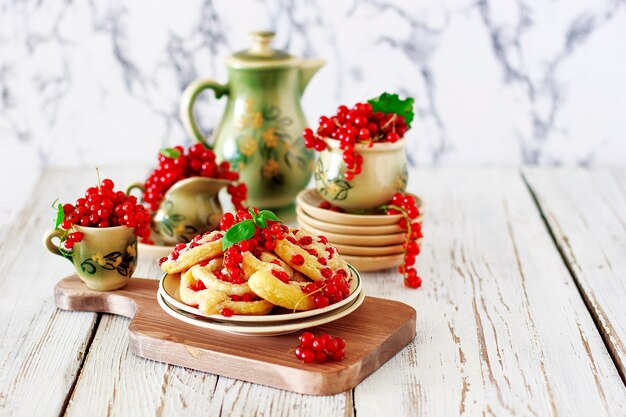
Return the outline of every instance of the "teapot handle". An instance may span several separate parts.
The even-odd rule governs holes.
[[[208,148],[209,146],[205,137],[198,127],[193,114],[193,107],[197,97],[203,91],[207,89],[213,90],[217,99],[229,94],[229,89],[227,85],[223,85],[208,79],[199,79],[187,86],[182,95],[180,106],[180,114],[183,125],[188,134],[207,146]]]

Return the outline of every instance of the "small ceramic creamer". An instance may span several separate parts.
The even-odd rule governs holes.
[[[198,95],[205,89],[213,90],[217,98],[228,96],[225,111],[215,135],[213,146],[219,160],[229,161],[234,169],[240,173],[240,180],[248,185],[248,203],[259,208],[279,208],[291,204],[300,190],[305,188],[312,175],[314,152],[304,146],[302,132],[307,124],[299,101],[312,76],[323,66],[324,61],[319,59],[301,59],[270,47],[274,32],[253,32],[252,37],[253,47],[233,54],[226,59],[229,81],[224,85],[208,79],[198,80],[189,85],[183,94],[180,108],[183,124],[191,136],[206,144],[206,139],[198,127],[193,115],[193,105]]]
[[[219,191],[230,184],[229,180],[201,177],[191,177],[177,182],[166,192],[158,209],[154,214],[152,220],[152,238],[158,245],[172,245],[189,242],[197,235],[218,228],[223,212],[218,196]],[[127,188],[127,193],[136,188],[143,191],[143,183],[134,183]]]

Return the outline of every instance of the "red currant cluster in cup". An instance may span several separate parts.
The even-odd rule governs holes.
[[[115,191],[113,180],[105,179],[97,186],[88,188],[83,197],[77,199],[74,205],[67,203],[61,207],[63,219],[58,226],[63,230],[68,231],[75,225],[102,228],[118,226],[126,226],[134,229],[134,233],[140,238],[148,238],[150,234],[150,214],[145,207],[137,203],[137,198],[133,196],[127,196],[123,191]],[[62,236],[63,244],[63,249],[71,250],[76,242],[80,242],[84,236],[81,232],[72,232]]]
[[[316,132],[308,128],[304,130],[303,135],[306,147],[315,149],[320,152],[327,148],[326,139],[339,140],[340,148],[343,152],[343,157],[347,170],[344,174],[345,179],[349,181],[362,172],[363,157],[355,151],[355,144],[365,144],[371,147],[376,143],[384,142],[393,143],[401,139],[409,128],[403,116],[399,114],[379,111],[374,111],[371,103],[358,103],[351,109],[343,105],[338,108],[336,114],[329,116],[320,116],[319,125]]]
[[[299,337],[300,345],[295,348],[295,356],[305,363],[314,363],[312,362],[322,363],[330,359],[337,361],[342,360],[345,356],[344,349],[346,345],[344,340],[339,337],[333,337],[327,333],[321,334],[318,338],[312,332],[305,332]]]
[[[390,205],[384,206],[386,213],[390,215],[401,214],[403,215],[399,222],[399,226],[405,231],[406,237],[403,247],[405,252],[402,264],[398,267],[398,271],[404,276],[404,285],[411,288],[417,288],[421,286],[422,280],[414,267],[415,261],[420,252],[420,247],[418,242],[422,237],[422,231],[421,222],[415,221],[419,215],[419,208],[417,207],[415,197],[409,194],[397,193],[393,195]]]
[[[199,143],[190,147],[185,151],[183,147],[179,146],[161,151],[158,158],[159,165],[149,176],[144,185],[145,190],[142,198],[153,212],[157,210],[166,192],[177,182],[184,179],[197,176],[235,181],[239,180],[239,174],[231,170],[230,164],[226,161],[218,163],[214,152]],[[227,190],[236,209],[243,209],[243,203],[247,197],[247,189],[244,183],[228,185]]]

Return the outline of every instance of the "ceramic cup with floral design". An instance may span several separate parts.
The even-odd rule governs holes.
[[[219,222],[223,214],[218,194],[221,189],[232,183],[228,180],[202,177],[192,177],[176,182],[165,194],[158,210],[154,213],[152,226],[153,232],[153,240],[158,244],[172,245],[189,242],[194,237],[209,230],[214,230],[219,227]],[[143,190],[143,183],[134,183],[127,188],[127,194],[134,188]]]
[[[126,285],[130,279],[137,264],[137,238],[133,229],[125,226],[120,226],[101,228],[73,225],[75,230],[83,233],[84,237],[81,241],[76,243],[70,253],[60,250],[53,240],[61,235],[63,231],[59,229],[53,229],[44,234],[44,246],[52,253],[69,259],[73,264],[77,274],[86,285],[91,289],[99,291],[107,291],[119,289]]]
[[[405,140],[400,140],[394,143],[375,143],[371,148],[364,144],[355,144],[354,152],[363,156],[362,172],[349,181],[344,178],[346,167],[338,141],[333,139],[326,139],[327,148],[320,153],[314,172],[316,188],[322,197],[331,204],[350,212],[361,212],[373,209],[390,201],[394,193],[405,191],[407,180],[407,165],[405,151]]]

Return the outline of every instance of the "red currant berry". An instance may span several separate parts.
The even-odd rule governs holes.
[[[292,256],[290,260],[294,265],[300,266],[304,264],[304,257],[300,254],[296,254]]]
[[[316,339],[314,334],[310,332],[304,332],[301,336],[300,334],[299,340],[302,346],[306,348],[312,348],[312,344],[315,339]]]
[[[332,355],[333,360],[337,361],[341,361],[345,356],[345,354],[343,350],[339,350],[335,352]]]
[[[305,363],[311,363],[315,361],[315,356],[316,358],[314,351],[309,349],[303,349],[303,351],[301,355],[301,360]]]

